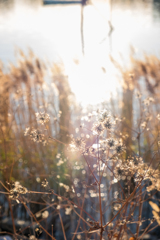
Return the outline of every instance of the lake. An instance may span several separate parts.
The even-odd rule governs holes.
[[[115,74],[115,68],[111,63],[109,59],[110,54],[117,59],[121,59],[120,54],[124,59],[124,64],[128,65],[130,46],[134,47],[138,57],[142,57],[144,53],[160,56],[160,2],[149,0],[92,0],[91,3],[83,8],[83,35],[81,24],[81,5],[43,5],[42,0],[0,0],[0,59],[6,66],[11,62],[16,62],[15,52],[17,47],[27,53],[29,48],[40,58],[46,61],[53,62],[63,62],[71,87],[77,98],[77,100],[83,104],[93,104],[109,99],[111,92],[116,95],[117,81]],[[113,31],[109,35],[110,29],[108,22],[109,20],[113,27]]]

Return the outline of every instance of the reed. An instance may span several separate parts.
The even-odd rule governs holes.
[[[144,61],[135,59],[132,54],[131,60],[132,64],[130,69],[124,69],[112,59],[122,76],[122,97],[120,105],[120,100],[114,99],[109,103],[105,103],[97,110],[95,105],[85,117],[81,109],[75,102],[62,66],[54,64],[51,68],[52,77],[49,73],[47,66],[34,56],[31,51],[27,57],[20,51],[20,59],[16,66],[11,65],[7,75],[1,67],[0,122],[0,143],[1,164],[0,162],[1,206],[8,198],[8,210],[12,217],[13,235],[15,239],[24,234],[26,229],[16,230],[16,220],[22,212],[27,216],[20,219],[30,220],[30,227],[36,223],[37,227],[27,237],[31,239],[41,238],[46,239],[107,239],[111,240],[130,239],[143,239],[144,235],[159,228],[159,204],[158,193],[160,189],[159,158],[160,134],[159,123],[160,119],[159,104],[159,72],[160,60],[153,56],[145,56]],[[6,212],[1,211],[1,220],[6,216]],[[23,209],[18,214],[18,205]]]

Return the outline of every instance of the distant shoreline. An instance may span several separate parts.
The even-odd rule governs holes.
[[[60,1],[56,0],[43,0],[44,5],[53,4],[80,4],[85,5],[87,1],[86,0],[84,1],[85,0],[80,1],[72,0],[67,1],[63,0],[58,0]]]

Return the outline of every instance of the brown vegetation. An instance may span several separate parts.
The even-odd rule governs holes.
[[[61,65],[54,65],[50,70],[30,52],[29,57],[20,52],[21,57],[16,66],[11,65],[7,74],[5,74],[2,67],[0,71],[0,159],[1,206],[3,207],[4,201],[8,201],[9,216],[11,214],[13,230],[11,234],[17,239],[26,229],[17,230],[15,221],[18,217],[18,205],[22,208],[21,212],[26,213],[24,219],[30,220],[32,227],[35,222],[39,225],[30,237],[34,239],[42,233],[43,238],[60,239],[143,239],[144,234],[159,228],[159,199],[152,198],[160,191],[159,157],[160,135],[159,123],[160,119],[159,102],[160,60],[153,56],[146,56],[144,61],[135,59],[132,54],[131,60],[132,64],[131,69],[125,70],[113,60],[120,71],[123,78],[121,106],[117,112],[113,111],[116,107],[118,100],[107,103],[108,108],[90,112],[87,117],[82,116],[82,113],[72,100],[74,97],[69,87],[68,82]],[[1,220],[7,215],[6,210],[1,212]],[[144,215],[145,208],[149,209],[150,215]],[[76,136],[71,135],[74,131]],[[109,106],[114,106],[111,110]]]

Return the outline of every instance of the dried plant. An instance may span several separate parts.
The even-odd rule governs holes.
[[[159,71],[160,61],[154,57],[146,57],[144,62],[132,58],[132,69],[126,70],[116,63],[122,74],[123,82],[121,105],[117,107],[117,100],[102,105],[98,110],[94,106],[87,116],[83,116],[81,109],[71,101],[74,97],[70,90],[67,79],[60,65],[54,65],[52,69],[52,77],[49,77],[47,67],[30,52],[28,57],[21,52],[21,59],[18,66],[11,66],[10,71],[6,76],[1,68],[0,76],[2,85],[0,99],[0,156],[1,196],[8,201],[8,208],[11,215],[13,229],[12,233],[14,238],[18,238],[26,229],[17,230],[15,221],[17,217],[15,213],[20,205],[30,221],[30,227],[34,227],[35,221],[37,225],[28,239],[35,239],[41,236],[46,239],[105,239],[109,240],[132,239],[143,239],[144,235],[159,227],[160,222],[159,215],[159,201],[156,196],[160,190],[159,154],[160,140],[159,128],[160,114],[158,93],[159,89]],[[151,214],[145,218],[146,203]],[[6,215],[2,210],[1,217]],[[146,87],[146,92],[142,90]],[[117,112],[113,111],[118,108]]]

